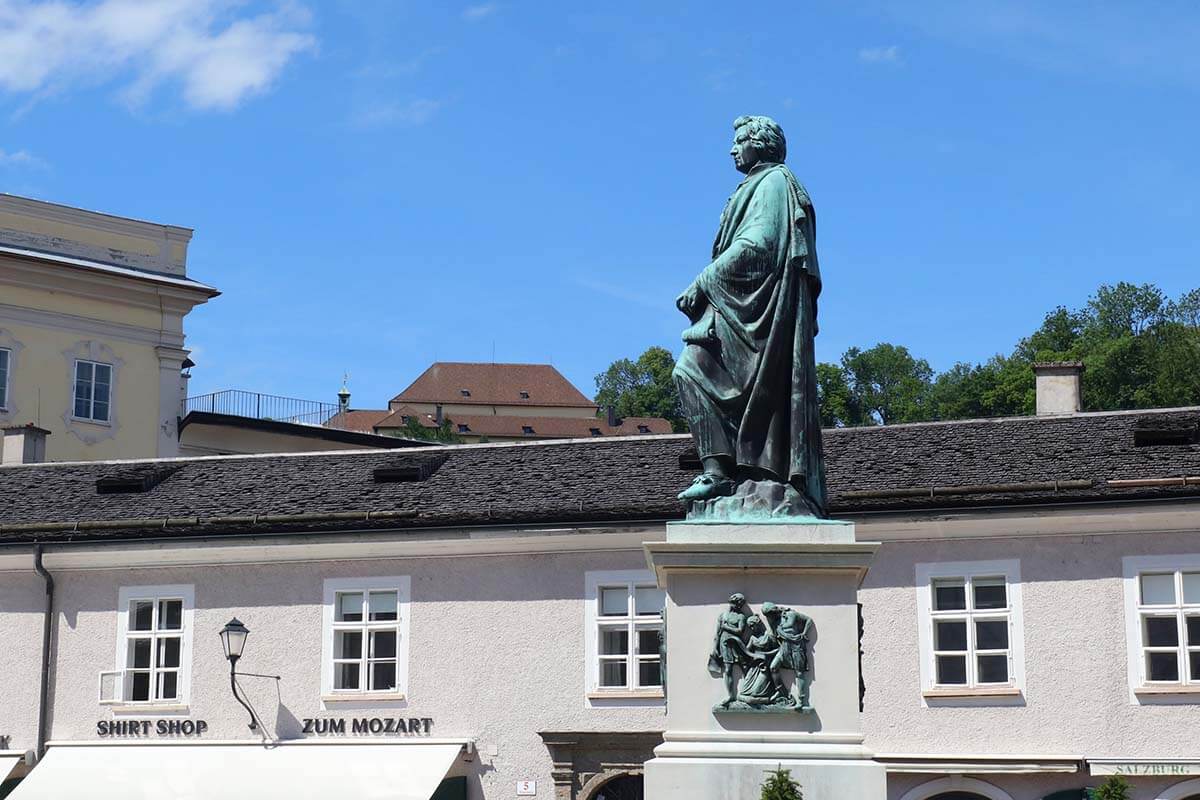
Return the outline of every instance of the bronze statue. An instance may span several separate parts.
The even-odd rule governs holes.
[[[815,214],[807,192],[785,165],[786,143],[781,127],[768,117],[746,116],[736,119],[732,154],[735,167],[746,175],[725,206],[709,263],[675,303],[693,324],[682,333],[685,345],[673,373],[704,471],[679,497],[690,504],[745,492],[753,495],[758,484],[782,485],[787,495],[776,490],[770,511],[773,516],[827,516],[814,350],[821,282],[815,246]]]
[[[745,596],[739,593],[735,593],[728,598],[729,610],[722,613],[718,619],[712,652],[709,658],[709,673],[723,678],[727,694],[727,700],[722,704],[727,707],[737,698],[734,666],[742,661],[744,654],[743,638],[746,631],[746,616],[741,610],[745,602]]]
[[[808,645],[812,624],[811,618],[790,608],[778,606],[770,602],[763,602],[762,613],[770,622],[779,648],[771,664],[771,672],[779,689],[785,689],[779,673],[782,668],[793,670],[795,674],[792,692],[788,695],[793,703],[803,709],[809,708],[809,666]]]
[[[792,609],[764,602],[761,615],[747,613],[744,594],[735,593],[729,597],[729,609],[719,615],[708,665],[710,674],[723,679],[726,697],[714,707],[714,711],[785,711],[808,713],[813,710],[809,702],[809,662],[808,647],[812,624],[810,618]],[[795,675],[790,692],[783,678],[782,670],[793,670]]]

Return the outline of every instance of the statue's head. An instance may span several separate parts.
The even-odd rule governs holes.
[[[758,162],[783,163],[786,158],[786,141],[781,127],[772,118],[764,116],[741,116],[734,121],[735,137],[730,153],[734,157],[735,166],[741,173],[748,173]]]
[[[767,601],[762,604],[761,610],[763,615],[769,617],[780,613],[779,609],[773,602]]]
[[[761,618],[757,614],[747,617],[747,627],[750,632],[754,634],[760,634],[765,631],[765,627]]]
[[[730,595],[728,602],[732,610],[739,610],[745,603],[745,596],[740,593],[734,593]]]

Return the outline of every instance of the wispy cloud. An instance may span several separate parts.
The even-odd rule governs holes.
[[[1200,87],[1200,50],[1195,45],[1200,36],[1200,13],[1192,4],[1118,3],[1096,3],[1091,0],[1060,0],[1051,4],[1032,0],[927,0],[921,3],[873,3],[879,14],[929,36],[975,52],[999,56],[1038,69],[1096,79],[1162,85]]]
[[[82,87],[118,83],[121,96],[133,105],[145,102],[154,91],[167,84],[177,85],[187,105],[196,110],[229,110],[271,87],[294,56],[315,47],[315,38],[305,31],[309,14],[293,4],[279,5],[272,11],[239,17],[244,0],[103,0],[85,4],[68,0],[0,0],[0,90],[37,97]]]
[[[902,63],[899,46],[895,45],[889,45],[879,47],[863,48],[858,51],[858,58],[861,62],[873,64],[884,63],[897,64]]]
[[[351,126],[359,128],[375,128],[395,126],[414,127],[427,123],[444,104],[441,100],[419,98],[406,103],[388,102],[374,103],[361,108],[351,116]]]
[[[594,280],[590,278],[576,276],[573,281],[578,286],[628,303],[661,311],[670,308],[669,301],[664,301],[665,294],[661,292],[646,291],[641,292],[619,285]]]
[[[494,3],[486,3],[469,6],[464,9],[461,14],[462,19],[468,22],[478,22],[496,13],[498,9],[498,5]]]
[[[20,168],[43,169],[47,168],[48,164],[43,160],[23,149],[11,152],[0,148],[0,167],[5,168]]]

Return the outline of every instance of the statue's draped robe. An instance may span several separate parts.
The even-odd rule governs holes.
[[[730,198],[724,210],[713,250],[713,259],[696,280],[707,301],[683,336],[688,343],[675,366],[674,378],[701,457],[725,456],[737,462],[739,478],[771,479],[789,483],[806,498],[816,514],[824,516],[826,501],[814,350],[817,304],[821,283],[815,246],[815,214],[806,191],[784,164],[762,163],[755,166]]]

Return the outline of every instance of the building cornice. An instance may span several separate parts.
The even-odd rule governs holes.
[[[90,337],[117,340],[158,347],[183,348],[184,336],[168,330],[154,329],[57,312],[0,303],[0,319],[58,330],[67,330]]]

